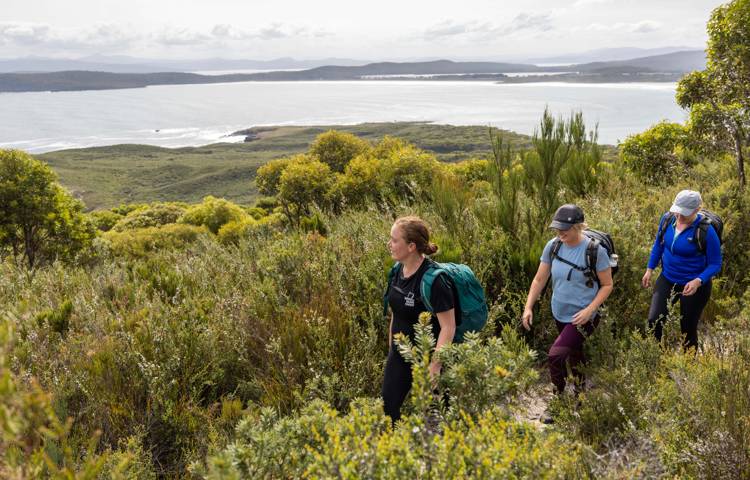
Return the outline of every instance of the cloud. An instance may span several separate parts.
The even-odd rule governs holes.
[[[171,46],[182,46],[203,44],[211,40],[211,36],[192,29],[182,28],[175,29],[173,28],[168,28],[154,37],[155,41],[164,45]]]
[[[57,30],[46,24],[19,22],[5,22],[0,24],[0,43],[26,47],[30,46],[47,48],[53,50],[61,50],[70,49],[85,50],[95,48],[106,47],[114,49],[129,46],[134,40],[138,39],[138,35],[126,31],[112,24],[95,24],[83,29],[71,30]]]
[[[45,39],[49,37],[50,31],[50,26],[43,24],[39,24],[20,22],[5,22],[0,24],[0,39],[5,43],[14,43],[20,45],[30,45],[43,43]]]
[[[81,53],[106,50],[113,51],[126,49],[137,46],[159,45],[167,47],[180,47],[201,45],[212,46],[221,46],[233,42],[252,40],[270,41],[293,38],[317,38],[332,35],[326,31],[303,26],[274,23],[252,30],[243,30],[228,24],[218,24],[206,30],[180,27],[168,26],[157,32],[138,32],[133,28],[127,28],[113,24],[96,24],[78,29],[59,29],[47,24],[23,22],[0,22],[0,45],[33,48],[38,51],[55,52],[67,51]]]
[[[635,33],[648,33],[656,31],[660,29],[661,25],[659,22],[646,20],[635,24],[631,24],[631,31]]]
[[[573,5],[574,9],[576,7],[583,7],[592,5],[603,4],[612,3],[612,0],[577,0]]]
[[[520,13],[511,21],[501,25],[485,22],[472,21],[461,23],[446,21],[434,25],[423,32],[422,37],[429,41],[462,37],[473,40],[482,39],[489,39],[511,35],[523,31],[534,31],[541,32],[553,30],[552,15],[548,13]]]
[[[646,20],[636,23],[626,23],[620,22],[607,25],[598,23],[594,23],[582,28],[574,28],[573,31],[578,31],[582,30],[599,32],[608,31],[612,31],[643,34],[655,32],[659,30],[662,26],[662,23],[651,20]]]

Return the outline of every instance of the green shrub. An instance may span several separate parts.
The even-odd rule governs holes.
[[[312,161],[291,163],[282,173],[279,184],[278,200],[287,218],[295,224],[299,224],[302,217],[310,215],[313,206],[323,207],[332,181],[329,165],[316,160]]]
[[[180,204],[168,203],[155,203],[132,210],[122,218],[113,226],[112,230],[120,232],[150,227],[155,227],[167,224],[176,223],[179,218],[185,213],[186,207]]]
[[[209,232],[204,228],[191,225],[169,224],[159,227],[153,227],[121,232],[106,232],[105,237],[109,242],[109,246],[114,255],[137,257],[145,257],[157,251],[183,248],[194,242],[201,236]]]
[[[370,144],[353,134],[331,130],[322,134],[318,135],[314,141],[310,146],[309,153],[319,161],[329,166],[333,172],[343,172],[348,163],[354,158],[370,150]]]
[[[279,182],[282,174],[290,163],[302,161],[306,161],[307,157],[303,155],[298,155],[290,157],[272,160],[258,168],[255,177],[255,182],[259,192],[263,195],[274,196],[278,193]]]
[[[99,231],[105,232],[111,230],[124,216],[109,210],[97,210],[88,214],[93,223]]]
[[[248,217],[247,213],[239,206],[224,199],[216,198],[212,196],[208,196],[204,198],[202,203],[189,207],[179,219],[179,223],[200,226],[204,226],[213,233],[217,234],[220,228],[229,222],[242,220]]]
[[[248,233],[256,226],[259,225],[257,221],[251,217],[247,217],[243,219],[231,221],[225,224],[219,229],[217,237],[220,243],[227,245],[232,244],[237,245],[242,239],[247,237]]]
[[[95,235],[95,227],[83,213],[83,204],[57,183],[57,177],[49,166],[18,150],[0,150],[0,259],[7,257],[24,264],[31,270],[38,266],[58,260],[71,261],[80,253],[89,248]]]
[[[644,132],[628,136],[619,146],[621,159],[629,168],[643,179],[651,183],[672,183],[691,162],[691,158],[687,150],[688,136],[688,130],[680,124],[663,121],[653,126]]]

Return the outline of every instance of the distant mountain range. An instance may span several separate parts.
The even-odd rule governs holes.
[[[524,63],[530,63],[539,65],[562,64],[577,64],[598,62],[617,61],[654,56],[659,56],[675,52],[696,51],[701,50],[697,48],[681,46],[683,47],[663,47],[646,49],[646,48],[625,47],[596,49],[583,52],[552,56],[536,57],[526,57],[523,59]]]
[[[192,60],[177,60],[147,59],[124,56],[102,56],[98,55],[74,59],[63,59],[40,57],[29,57],[14,59],[0,59],[0,73],[56,72],[63,71],[96,71],[116,73],[148,73],[171,72],[221,71],[230,70],[273,70],[308,69],[326,65],[341,65],[345,66],[362,65],[369,63],[368,61],[343,58],[328,58],[313,60],[296,60],[292,58],[280,58],[272,60],[241,60],[216,58]]]
[[[565,66],[540,66],[529,64],[490,62],[456,62],[445,60],[426,62],[383,62],[357,66],[329,65],[302,70],[220,75],[203,75],[182,72],[126,73],[78,70],[44,73],[0,73],[0,92],[90,90],[136,88],[152,85],[197,84],[255,81],[321,81],[377,79],[382,80],[398,79],[461,80],[495,80],[506,83],[518,83],[548,81],[587,82],[640,81],[675,81],[684,73],[705,68],[705,53],[701,51],[685,51],[627,60],[588,63]],[[525,73],[529,76],[510,76],[509,74]]]

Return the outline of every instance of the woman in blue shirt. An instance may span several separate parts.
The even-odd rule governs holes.
[[[697,234],[703,215],[699,212],[702,202],[700,192],[684,190],[677,194],[669,213],[662,216],[656,238],[654,242],[646,271],[642,279],[642,286],[646,288],[650,287],[653,270],[661,263],[662,271],[655,285],[648,317],[649,327],[653,329],[657,340],[661,340],[664,321],[668,313],[668,305],[680,301],[680,318],[681,332],[685,337],[683,345],[686,349],[698,346],[697,328],[700,317],[710,297],[711,291],[711,279],[721,270],[722,258],[719,238],[713,226],[709,225],[705,231],[704,246],[698,245]]]
[[[597,246],[596,265],[587,265],[586,252],[591,239],[582,233],[586,228],[583,211],[577,205],[567,204],[557,209],[550,227],[558,234],[546,244],[540,259],[539,267],[530,287],[522,319],[523,326],[528,330],[533,321],[533,307],[551,276],[553,292],[551,302],[552,312],[559,335],[549,350],[548,359],[550,375],[556,394],[562,394],[565,389],[568,365],[579,384],[584,378],[577,367],[584,361],[583,346],[586,337],[592,334],[599,321],[599,308],[612,291],[613,287],[611,269],[607,252],[601,245]],[[546,414],[542,421],[548,424],[552,419]],[[559,249],[553,254],[555,243],[559,241]]]

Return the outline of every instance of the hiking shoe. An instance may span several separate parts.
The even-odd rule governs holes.
[[[554,423],[554,418],[551,413],[550,408],[546,409],[544,413],[540,416],[539,421],[544,424],[548,425]]]

